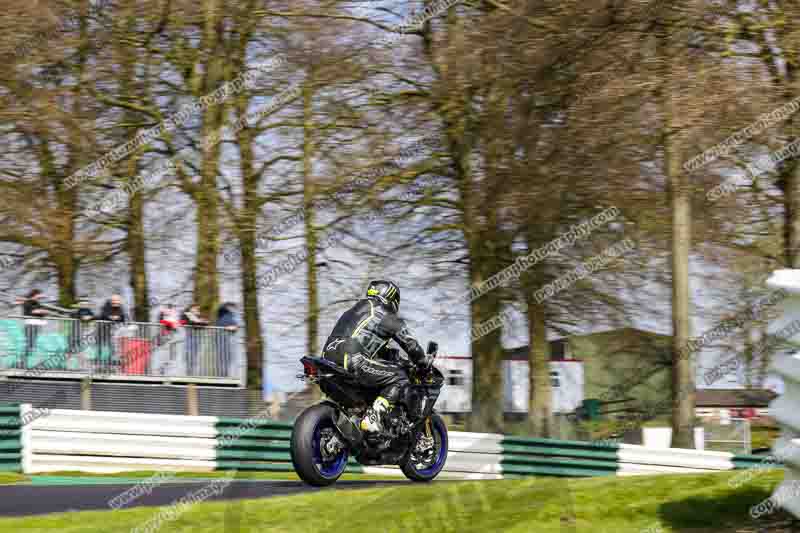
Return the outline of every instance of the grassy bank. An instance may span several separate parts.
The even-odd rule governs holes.
[[[727,483],[734,473],[569,480],[550,478],[518,480],[407,485],[360,490],[336,491],[330,490],[294,496],[255,500],[196,504],[175,519],[162,524],[160,531],[204,533],[277,532],[282,533],[331,532],[345,529],[350,533],[406,531],[511,532],[589,531],[593,533],[640,532],[645,529],[660,527],[663,532],[729,532],[751,530],[786,519],[778,513],[754,522],[748,515],[750,507],[767,498],[783,476],[779,471],[766,471],[758,474],[746,485],[733,490]],[[98,533],[109,531],[108,512],[82,512],[21,519],[0,519],[0,530],[32,533],[50,531]],[[140,508],[113,512],[113,531],[127,531],[156,517],[159,508]]]

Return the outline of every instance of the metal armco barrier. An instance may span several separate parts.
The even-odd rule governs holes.
[[[116,472],[142,470],[187,471],[235,470],[285,472],[292,471],[289,445],[293,425],[260,418],[234,418],[52,409],[47,416],[34,419],[23,427],[22,450],[18,433],[9,441],[11,469],[22,453],[24,472],[84,471],[89,472]],[[512,437],[498,434],[450,432],[450,452],[441,478],[460,479],[497,479],[536,476],[588,477],[592,476],[721,471],[753,466],[762,461],[762,457],[736,456],[729,453],[657,448],[629,445],[611,445],[587,442]],[[347,472],[403,476],[398,467],[362,467],[351,460]],[[29,406],[13,407],[24,413]],[[8,423],[20,423],[18,417]]]
[[[784,482],[776,488],[773,498],[785,509],[800,518],[800,500],[796,498],[783,498],[781,493],[795,493],[794,482],[800,480],[800,425],[800,353],[777,355],[773,363],[771,370],[781,376],[784,382],[784,392],[769,405],[770,412],[781,427],[781,437],[774,442],[773,451],[774,456],[786,465]],[[780,303],[781,316],[769,324],[768,333],[774,334],[800,318],[800,270],[792,269],[784,269],[773,272],[766,285],[772,289],[784,289],[790,295]]]

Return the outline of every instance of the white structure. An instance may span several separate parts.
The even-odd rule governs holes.
[[[672,434],[672,428],[668,427],[642,427],[642,433],[643,439],[642,443],[645,448],[652,448],[669,449],[671,444]],[[700,427],[694,427],[694,440],[695,450],[702,451],[705,449],[704,444],[704,428]]]
[[[784,392],[770,406],[771,414],[782,427],[781,437],[774,443],[773,453],[786,464],[784,482],[778,487],[772,497],[780,506],[800,518],[800,498],[785,498],[781,495],[795,491],[794,485],[800,480],[800,428],[800,353],[781,354],[773,361],[773,370],[783,378]],[[787,291],[789,296],[778,305],[781,315],[770,322],[768,333],[776,333],[794,321],[800,319],[800,269],[785,269],[774,272],[767,282],[768,287]],[[796,341],[798,336],[796,335],[790,339]]]
[[[455,357],[439,356],[436,361],[436,366],[445,374],[446,382],[437,404],[437,410],[446,413],[465,413],[471,411],[472,361],[471,357]],[[578,360],[550,361],[553,413],[570,413],[580,406],[584,398],[584,373],[583,362]],[[529,380],[528,362],[520,360],[507,360],[503,362],[504,394],[504,410],[509,413],[527,413],[528,401]]]

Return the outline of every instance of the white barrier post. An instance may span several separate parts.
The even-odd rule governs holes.
[[[800,502],[796,497],[786,500],[778,497],[788,490],[792,490],[796,480],[800,480],[800,465],[795,458],[800,457],[800,413],[800,352],[791,354],[780,354],[773,361],[772,370],[783,378],[784,392],[770,404],[770,413],[781,426],[781,438],[774,443],[773,451],[785,464],[784,482],[776,488],[773,498],[781,502],[782,507],[796,516],[800,518]],[[786,291],[787,297],[778,305],[782,315],[769,323],[768,334],[792,332],[786,340],[795,340],[793,323],[800,320],[800,269],[783,269],[775,271],[767,281],[767,286],[772,289]]]
[[[22,448],[21,453],[22,459],[21,463],[23,473],[31,473],[33,468],[31,424],[21,424],[21,435],[20,439]],[[20,404],[20,421],[29,420],[27,415],[32,409],[32,404]]]
[[[699,451],[704,451],[704,444],[705,440],[704,429],[703,427],[694,427],[694,439],[695,449]]]

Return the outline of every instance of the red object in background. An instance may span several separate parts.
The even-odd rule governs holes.
[[[149,340],[136,338],[122,338],[119,340],[122,366],[122,372],[125,374],[144,375],[146,371],[150,356],[151,348],[151,344]]]
[[[176,330],[178,326],[182,325],[182,323],[178,321],[175,321],[163,319],[159,322],[167,331],[171,332]]]
[[[743,408],[745,409],[741,409],[741,417],[746,418],[756,418],[757,416],[757,410],[754,408]]]

